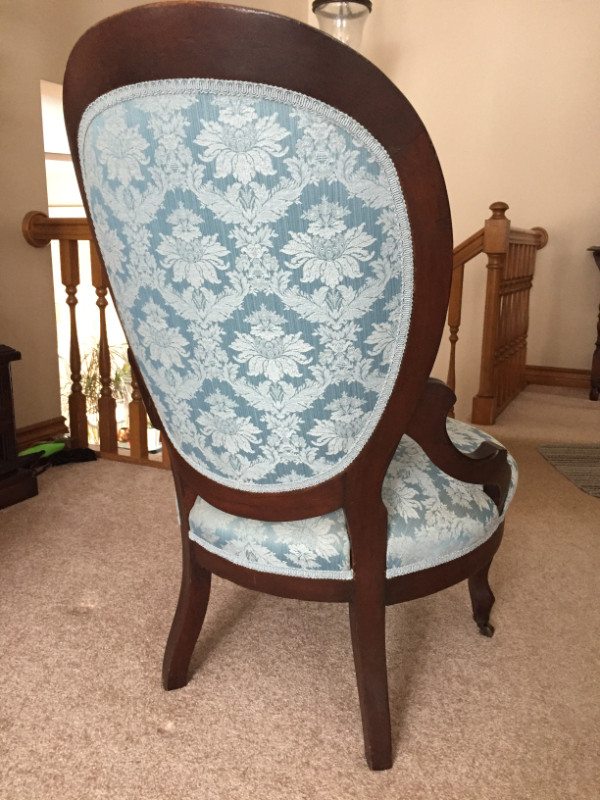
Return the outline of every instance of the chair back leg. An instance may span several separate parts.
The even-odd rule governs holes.
[[[193,543],[189,542],[187,547],[184,547],[184,564],[179,599],[167,643],[163,663],[162,679],[164,688],[168,690],[180,688],[187,684],[189,665],[205,616],[210,594],[211,582],[211,573],[197,564],[192,551]]]
[[[360,598],[360,594],[350,602],[350,624],[357,684],[362,720],[366,760],[372,770],[389,769],[392,765],[392,750],[385,642],[385,604],[372,597]]]

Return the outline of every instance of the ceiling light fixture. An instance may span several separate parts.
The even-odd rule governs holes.
[[[372,8],[372,0],[313,0],[312,9],[318,20],[320,29],[357,50],[360,48],[364,24]]]

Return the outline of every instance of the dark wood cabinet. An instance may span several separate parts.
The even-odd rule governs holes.
[[[0,345],[0,508],[4,508],[38,494],[37,480],[34,474],[29,470],[19,468],[11,374],[11,362],[21,359],[21,353],[5,345]]]

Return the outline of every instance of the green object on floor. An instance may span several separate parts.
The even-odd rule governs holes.
[[[38,444],[19,452],[19,456],[27,455],[37,453],[39,453],[44,459],[64,449],[66,444],[63,442],[47,442]]]

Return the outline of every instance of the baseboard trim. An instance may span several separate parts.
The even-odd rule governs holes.
[[[576,388],[589,389],[591,377],[591,370],[539,366],[527,365],[525,368],[525,378],[528,384]]]
[[[61,416],[17,429],[16,434],[18,451],[20,451],[40,442],[49,441],[59,437],[68,435],[69,431],[66,425],[65,417]]]

